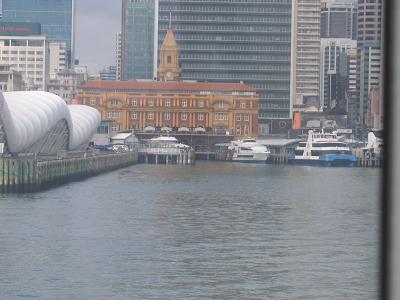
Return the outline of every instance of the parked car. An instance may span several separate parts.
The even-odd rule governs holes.
[[[113,145],[111,144],[101,144],[103,145],[98,144],[100,145],[95,145],[94,148],[99,150],[102,151],[112,151],[113,149]]]
[[[127,145],[121,144],[114,144],[112,148],[113,151],[116,152],[120,153],[121,152],[127,152],[129,151],[129,147]]]

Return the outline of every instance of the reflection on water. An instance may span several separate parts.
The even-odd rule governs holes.
[[[33,195],[17,196],[1,196],[0,201],[0,299],[251,299],[378,299],[379,169],[325,168],[267,165],[246,165],[231,163],[202,163],[192,166],[167,166],[139,165]]]

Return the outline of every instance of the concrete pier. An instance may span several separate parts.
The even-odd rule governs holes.
[[[163,164],[170,164],[191,165],[195,163],[195,153],[192,148],[184,148],[162,147],[143,147],[139,149],[139,161],[144,163]]]
[[[134,164],[138,162],[138,152],[127,152],[118,154],[98,155],[90,157],[72,158],[53,160],[24,159],[18,158],[0,158],[0,193],[21,193],[32,192],[73,181],[85,178],[116,169]]]

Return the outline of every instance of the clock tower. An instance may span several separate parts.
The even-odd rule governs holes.
[[[176,41],[173,34],[172,30],[168,29],[167,33],[164,40],[160,50],[160,63],[158,69],[158,77],[160,81],[179,81],[181,69],[179,67],[179,53]]]

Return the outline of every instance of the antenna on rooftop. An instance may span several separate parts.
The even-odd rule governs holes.
[[[170,31],[172,27],[172,12],[170,11],[169,26]]]

